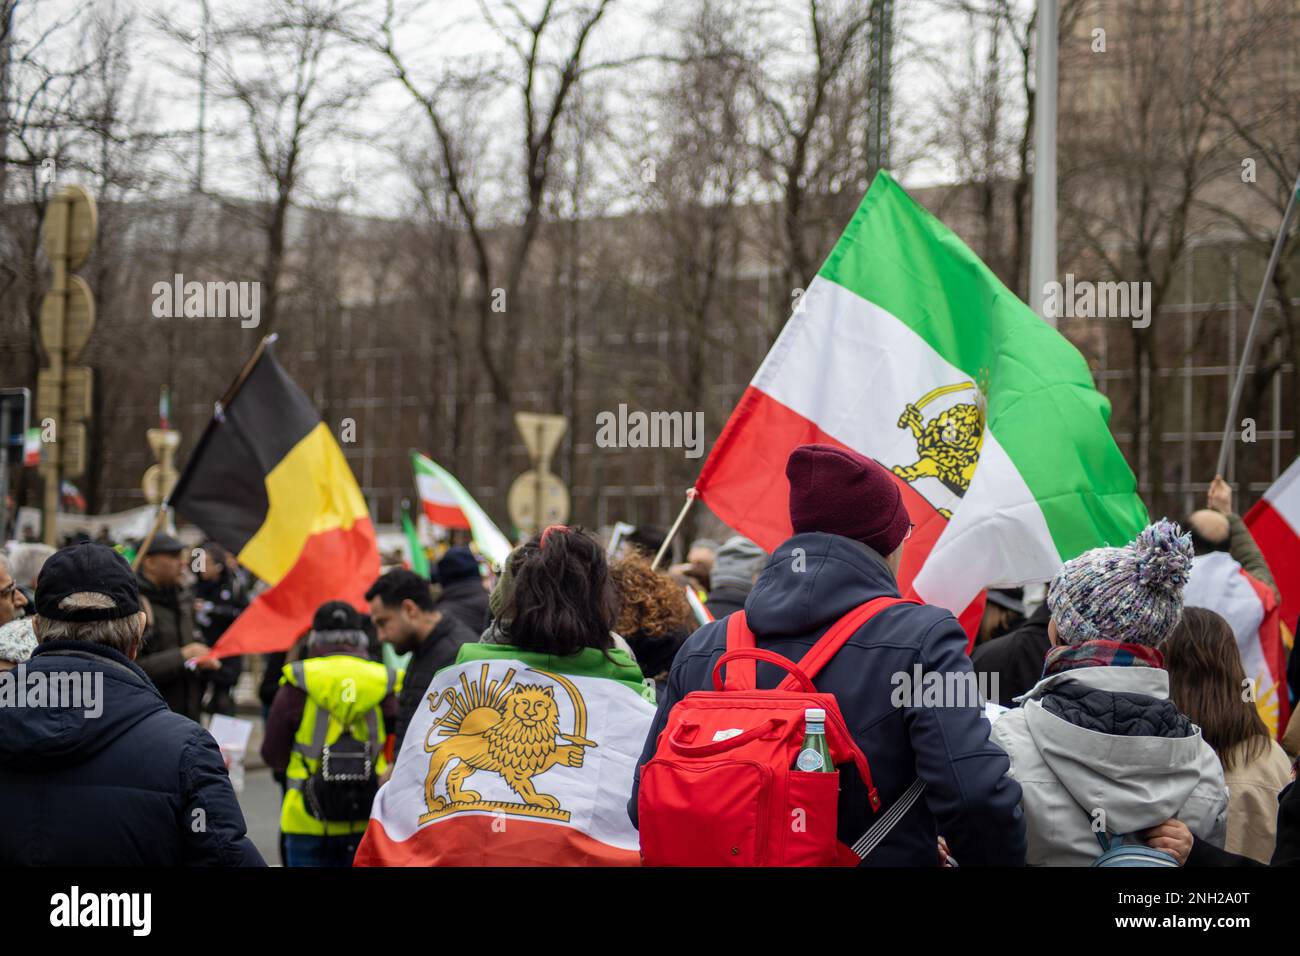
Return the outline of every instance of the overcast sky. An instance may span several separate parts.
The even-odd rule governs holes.
[[[348,117],[350,132],[311,152],[302,199],[335,192],[342,176],[354,177],[359,187],[347,206],[354,211],[386,215],[400,214],[409,191],[393,156],[393,144],[400,141],[415,149],[425,146],[427,123],[416,110],[408,93],[392,81],[376,87]],[[960,18],[939,12],[937,0],[900,0],[896,16],[895,157],[909,160],[899,171],[905,184],[920,185],[954,178],[945,161],[919,155],[914,130],[923,127],[941,88],[936,71],[963,62],[970,42]],[[164,15],[197,37],[203,14],[200,0],[96,0],[136,14],[131,60],[151,124],[177,131],[196,129],[198,112],[197,54],[189,45],[166,36],[153,22]],[[508,49],[483,21],[482,4],[505,17],[496,0],[401,0],[413,14],[397,35],[398,48],[410,57],[421,77],[510,55]],[[668,51],[674,32],[664,26],[676,8],[663,0],[617,0],[592,36],[586,61],[623,58]],[[243,119],[234,106],[209,102],[206,188],[237,194],[255,195],[246,137],[237,133]],[[643,91],[651,87],[664,67],[645,63],[602,79],[601,93],[625,143],[641,136]],[[510,161],[517,153],[505,153],[519,126],[517,100],[501,97],[476,107],[501,144],[486,161]],[[85,6],[84,0],[27,0],[20,6],[19,31],[22,37]],[[764,6],[772,31],[788,31],[794,45],[799,39],[805,0],[770,0]],[[332,58],[329,81],[382,74],[384,64],[372,55],[351,51]],[[253,17],[263,5],[256,0],[210,0],[213,22],[227,23]],[[358,0],[361,16],[379,17],[384,0]],[[195,150],[179,143],[181,161],[192,168]],[[178,160],[159,157],[175,174]],[[539,3],[522,0],[523,7],[530,11]]]

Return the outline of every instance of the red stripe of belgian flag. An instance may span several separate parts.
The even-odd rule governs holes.
[[[213,651],[217,657],[287,650],[309,627],[316,608],[328,600],[344,600],[365,611],[364,593],[379,574],[379,558],[374,528],[364,499],[339,446],[309,399],[276,361],[267,342],[232,395],[216,410],[169,498],[171,506],[238,557],[239,562],[273,587],[260,595],[219,640]]]

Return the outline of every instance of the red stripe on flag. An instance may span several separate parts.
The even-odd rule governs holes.
[[[390,838],[377,818],[372,818],[355,855],[354,866],[401,867],[406,866],[640,866],[639,851],[622,849],[602,843],[573,827],[512,816],[506,817],[502,826],[495,815],[461,813],[421,828],[405,841],[396,841]]]
[[[462,510],[458,507],[438,504],[422,498],[424,512],[431,523],[447,528],[470,529],[470,525]]]
[[[276,586],[258,596],[221,637],[213,649],[212,655],[218,658],[253,653],[268,653],[288,650],[310,627],[315,612],[323,603],[333,600],[346,601],[362,612],[369,612],[364,595],[379,575],[379,558],[375,533],[370,519],[358,519],[351,529],[334,529],[309,537],[295,564]]]
[[[1269,670],[1271,680],[1275,683],[1278,705],[1278,720],[1276,734],[1279,740],[1287,728],[1290,712],[1290,704],[1286,670],[1286,653],[1281,630],[1281,611],[1273,589],[1241,567],[1240,572],[1255,592],[1262,606],[1264,614],[1258,633],[1263,658]],[[1268,688],[1257,688],[1257,693],[1264,694]]]
[[[704,465],[694,488],[722,521],[771,552],[794,533],[789,520],[789,485],[784,473],[789,454],[801,444],[822,443],[862,453],[826,434],[819,426],[752,385],[746,389]],[[917,597],[910,587],[948,521],[904,480],[894,476],[915,529],[904,546],[899,581],[904,597]],[[965,632],[973,639],[985,606],[983,592],[958,616]]]
[[[1300,537],[1282,514],[1275,509],[1267,499],[1262,499],[1247,513],[1244,520],[1261,551],[1275,580],[1282,599],[1281,610],[1282,617],[1293,630],[1300,615]]]

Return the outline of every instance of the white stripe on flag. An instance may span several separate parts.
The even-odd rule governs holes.
[[[1264,497],[1278,514],[1295,530],[1300,531],[1300,457],[1283,472],[1283,473],[1271,487],[1264,493]]]
[[[950,363],[904,323],[886,311],[836,283],[817,277],[753,380],[753,385],[810,421],[837,440],[891,467],[911,465],[918,457],[915,437],[897,422],[908,403],[916,402],[932,388],[970,381],[970,377]],[[1060,556],[1033,494],[991,431],[986,430],[975,478],[963,498],[952,497],[953,516],[914,583],[918,595],[959,615],[985,586],[1011,585],[1048,580],[1060,565]],[[946,499],[936,479],[921,479],[932,503]]]
[[[419,472],[416,476],[418,492],[422,500],[439,506],[460,508],[460,504],[450,489],[436,476]]]

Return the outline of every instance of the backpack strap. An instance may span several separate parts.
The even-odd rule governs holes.
[[[852,847],[853,852],[861,859],[865,859],[883,840],[921,796],[925,788],[924,782],[918,777],[886,812],[882,814]]]
[[[737,691],[752,690],[756,688],[756,660],[752,657],[740,657],[728,660],[724,690],[729,691]],[[726,654],[736,651],[754,649],[756,645],[754,636],[747,624],[745,613],[743,609],[734,612],[727,617],[726,644]]]
[[[866,602],[852,609],[835,622],[798,662],[797,668],[811,681],[856,631],[878,613],[888,607],[904,603],[917,604],[921,602],[895,597],[883,596]],[[747,623],[744,610],[738,610],[727,617],[726,664],[726,679],[722,689],[729,691],[743,691],[756,689],[756,657],[748,655],[731,655],[733,651],[755,649],[755,638]],[[779,686],[779,690],[790,691],[801,689],[799,677],[792,671]]]
[[[885,608],[904,603],[919,604],[919,602],[901,598],[882,596],[855,607],[835,622],[798,663],[799,668],[809,679],[813,679],[859,628]],[[787,677],[777,689],[789,691],[797,689],[793,677]]]

